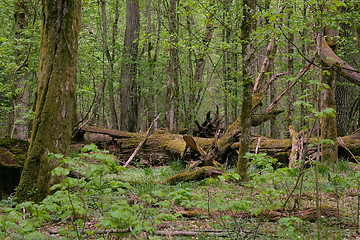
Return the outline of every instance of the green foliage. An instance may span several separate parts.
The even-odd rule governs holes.
[[[124,230],[127,239],[146,233],[152,236],[162,224],[175,224],[188,221],[173,209],[200,209],[204,215],[197,215],[197,221],[201,225],[203,220],[206,222],[213,221],[212,228],[228,231],[231,239],[242,238],[244,230],[258,234],[267,238],[266,231],[270,231],[275,238],[284,239],[312,238],[314,226],[308,222],[292,216],[280,218],[277,223],[270,223],[266,221],[267,212],[283,208],[285,199],[289,196],[300,171],[279,166],[276,160],[265,154],[247,154],[249,160],[249,182],[242,186],[238,184],[239,176],[231,170],[217,179],[211,179],[198,183],[189,183],[170,186],[154,182],[166,178],[169,173],[174,173],[171,167],[150,168],[142,169],[131,168],[127,170],[119,166],[115,158],[107,153],[99,150],[95,145],[84,146],[81,153],[73,157],[65,157],[60,154],[50,154],[49,158],[58,159],[60,166],[53,170],[53,174],[63,178],[62,182],[53,186],[52,193],[40,203],[26,202],[19,204],[14,203],[11,198],[2,201],[0,205],[0,238],[9,237],[31,239],[51,239],[50,235],[43,231],[44,226],[56,226],[61,237],[71,239],[102,238],[96,231],[87,227],[90,221],[98,230]],[[348,162],[343,161],[334,166],[320,164],[319,168],[321,187],[326,195],[337,191],[339,197],[343,197],[348,189],[359,189],[360,172],[352,170],[356,166],[349,166]],[[304,174],[303,191],[312,193],[314,189],[314,177],[311,169]],[[69,172],[74,170],[82,172],[86,176],[79,179],[66,177]],[[329,240],[334,235],[326,219],[322,219]],[[347,208],[356,209],[357,203],[347,203]],[[250,213],[253,219],[239,217]],[[325,205],[332,199],[323,199]],[[300,194],[297,188],[293,194]],[[346,236],[340,233],[335,236]]]
[[[288,218],[283,218],[279,219],[278,224],[279,222],[280,236],[284,239],[297,239],[301,238],[300,234],[299,233],[298,226],[303,222],[300,218],[296,217],[290,217]]]

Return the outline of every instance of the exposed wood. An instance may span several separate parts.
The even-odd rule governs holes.
[[[297,157],[298,148],[297,147],[298,144],[297,133],[296,133],[294,125],[289,125],[289,131],[292,141],[292,145],[291,152],[289,158],[289,168],[292,168],[294,165],[297,159],[296,157]]]
[[[170,134],[167,130],[160,129],[148,138],[141,149],[144,158],[154,158],[157,156],[162,156],[163,161],[171,161],[174,156],[183,158],[186,147],[186,143],[184,140],[182,135],[176,134]],[[81,129],[96,133],[108,134],[112,136],[112,140],[108,138],[105,142],[115,144],[117,153],[121,153],[122,157],[130,156],[131,154],[141,141],[145,133],[130,133],[112,129],[107,129],[96,127],[88,127],[88,126]],[[215,160],[221,163],[231,156],[236,157],[237,155],[236,151],[238,148],[238,139],[232,134],[228,133],[219,139],[217,143],[218,147],[217,150],[211,149],[214,139],[210,138],[204,138],[192,137],[199,147],[209,154],[206,157],[212,152]],[[250,151],[254,152],[258,145],[258,152],[261,153],[266,153],[270,156],[277,158],[281,162],[288,163],[289,156],[291,151],[292,143],[291,139],[274,139],[258,136],[253,136]],[[350,157],[349,151],[351,151],[353,155],[360,155],[360,132],[353,135],[341,137],[338,138],[339,146],[339,156]],[[309,143],[314,143],[316,138],[309,139]],[[104,138],[101,138],[97,143],[101,145]],[[261,138],[260,144],[258,144],[259,138]],[[342,145],[346,146],[348,150],[345,149]]]
[[[184,135],[183,138],[186,143],[186,146],[191,148],[193,150],[200,154],[200,156],[205,156],[206,154],[206,152],[200,147],[198,145],[194,139],[194,138],[188,135]]]

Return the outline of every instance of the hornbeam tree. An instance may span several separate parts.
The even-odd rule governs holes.
[[[18,188],[15,197],[18,202],[29,200],[39,202],[48,195],[51,182],[51,177],[50,172],[58,163],[54,160],[48,160],[48,153],[60,153],[65,154],[69,153],[73,122],[75,110],[75,84],[78,42],[81,19],[81,0],[42,0],[42,7],[41,20],[42,24],[41,31],[40,68],[38,81],[36,106],[31,138],[31,142]]]

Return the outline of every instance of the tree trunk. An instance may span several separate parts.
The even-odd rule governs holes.
[[[178,29],[179,21],[177,12],[178,0],[170,0],[170,6],[169,13],[170,17],[169,26],[170,41],[169,52],[169,64],[167,73],[168,79],[167,88],[165,112],[164,117],[164,121],[165,127],[171,130],[175,129],[180,129],[180,116],[179,81],[179,48],[178,39],[179,27]]]
[[[43,0],[41,18],[42,25],[41,30],[40,67],[37,91],[37,97],[36,106],[31,138],[31,142],[19,185],[15,196],[18,203],[27,200],[40,201],[48,195],[51,182],[50,171],[57,165],[57,161],[52,161],[47,158],[48,153],[57,153],[68,154],[70,149],[70,143],[72,131],[72,124],[74,111],[75,93],[76,64],[77,60],[78,41],[81,19],[81,1]]]
[[[196,110],[200,107],[201,103],[201,95],[203,90],[204,90],[202,82],[203,80],[204,69],[206,64],[206,54],[208,51],[212,38],[214,29],[213,18],[214,13],[209,13],[208,17],[207,15],[206,29],[205,33],[202,39],[202,44],[199,49],[199,50],[195,55],[195,69],[193,78],[190,85],[191,86],[189,96],[189,116],[191,116],[189,120],[192,125],[196,117]]]
[[[113,128],[117,129],[119,124],[118,123],[118,119],[115,106],[115,99],[114,97],[115,93],[113,92],[114,72],[114,65],[113,61],[114,57],[114,51],[112,55],[111,55],[107,39],[107,19],[106,4],[106,0],[102,0],[101,2],[102,30],[103,52],[104,51],[106,58],[108,62],[108,74],[104,72],[105,79],[104,80],[104,89],[105,87],[106,81],[109,81],[109,85],[108,87],[110,91],[110,97],[109,97],[111,117],[111,122],[112,128]],[[116,3],[116,13],[114,26],[116,26],[118,21],[118,0]],[[114,27],[113,30],[112,42],[115,44],[115,39],[117,28],[118,27]]]
[[[251,34],[254,29],[255,25],[255,20],[254,16],[256,7],[256,0],[243,0],[242,7],[243,5],[243,21],[241,25],[242,54],[242,72],[243,86],[242,107],[242,111],[240,117],[240,131],[241,133],[239,149],[239,154],[236,171],[241,177],[243,181],[247,180],[246,168],[247,168],[248,159],[244,157],[245,153],[248,152],[251,141],[251,115],[253,107],[252,106],[252,92],[254,85],[253,75],[255,74],[254,67],[254,52],[252,48],[253,46],[251,42]]]
[[[294,41],[294,34],[290,32],[288,37],[287,46],[287,68],[288,74],[291,78],[292,77],[294,73],[294,61],[293,57],[294,51],[293,47]],[[287,124],[287,128],[291,125],[293,125],[294,111],[295,93],[293,89],[290,89],[288,93],[288,107]],[[289,28],[290,29],[291,29],[291,25],[290,23],[293,12],[292,6],[288,11],[287,16],[287,24]],[[288,136],[290,136],[289,133]]]
[[[121,112],[121,121],[120,125],[121,130],[133,132],[137,131],[138,123],[138,96],[137,77],[138,43],[140,26],[139,0],[126,0],[126,27],[124,43],[123,61],[122,65],[121,74],[121,88],[120,92]]]
[[[337,130],[338,136],[346,136],[350,131],[356,129],[351,129],[351,120],[353,113],[352,107],[357,97],[357,90],[346,78],[339,74],[336,74],[336,87],[335,91],[336,105],[336,112]],[[350,43],[349,39],[351,39],[351,25],[344,23],[340,23],[341,31],[338,33],[342,41],[339,42],[339,50],[343,53],[344,59],[348,62],[353,64],[350,65],[356,66],[356,61],[360,54],[352,52],[352,47]],[[345,9],[341,8],[341,13],[348,12],[349,9]]]
[[[330,140],[334,141],[334,144],[330,143],[321,143],[321,161],[329,163],[336,163],[338,160],[338,156],[336,143],[337,133],[336,117],[329,114],[326,114],[321,120],[321,139],[326,140]],[[329,87],[324,87],[324,90],[320,93],[322,94],[321,101],[321,111],[322,111],[328,108],[334,109],[336,112],[335,89],[336,72],[332,69],[327,70],[321,70],[321,83]],[[338,36],[338,32],[335,30],[326,29],[326,33],[330,43],[333,43],[329,45],[334,52],[336,51],[336,37]],[[323,61],[321,61],[320,64],[324,69],[329,66]]]
[[[28,138],[28,120],[26,116],[28,109],[28,89],[27,85],[28,79],[29,74],[27,70],[27,60],[30,53],[30,49],[27,49],[29,44],[26,44],[24,40],[27,38],[24,32],[28,27],[28,20],[29,16],[28,9],[28,0],[17,0],[15,3],[15,48],[15,61],[18,66],[14,73],[15,81],[13,88],[13,97],[12,106],[13,104],[12,122],[11,137],[27,140]],[[16,93],[19,89],[21,93]]]

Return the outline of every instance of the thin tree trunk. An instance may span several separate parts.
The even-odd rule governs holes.
[[[192,127],[194,122],[194,115],[196,103],[195,98],[195,92],[194,90],[196,87],[193,81],[194,79],[193,69],[192,56],[193,49],[189,45],[188,50],[188,72],[189,86],[189,90],[188,97],[187,97],[184,109],[185,119],[185,127],[189,129],[189,131]],[[192,26],[195,24],[194,19],[192,15],[192,10],[190,6],[186,6],[186,11],[187,9],[188,13],[186,20],[187,22],[188,40],[191,44],[193,40],[192,33]]]
[[[27,60],[30,53],[30,48],[28,51],[28,44],[25,44],[26,35],[24,33],[25,30],[28,29],[28,23],[29,13],[28,0],[17,0],[15,3],[15,48],[15,61],[18,66],[14,73],[15,81],[13,88],[13,102],[12,100],[13,110],[12,117],[10,118],[12,121],[11,137],[18,138],[26,140],[28,139],[28,118],[26,117],[28,110],[28,96],[29,94],[27,85],[29,74],[27,70]],[[21,90],[20,93],[16,93],[17,90]]]
[[[166,100],[164,120],[165,127],[169,128],[171,131],[175,128],[180,128],[180,116],[179,81],[179,61],[178,30],[178,17],[177,10],[178,0],[170,0],[170,5],[169,16],[170,14],[169,25],[170,42],[169,51],[169,65],[167,69],[167,75],[168,79],[167,86]]]
[[[288,74],[291,78],[292,77],[294,73],[294,61],[293,57],[294,51],[293,47],[294,41],[294,34],[290,32],[288,37],[287,46],[287,68]],[[288,126],[287,127],[294,124],[293,122],[294,114],[294,110],[295,94],[294,89],[290,89],[288,93],[288,109],[287,122]],[[287,15],[288,26],[290,30],[291,29],[291,25],[290,20],[292,17],[293,11],[292,6]]]
[[[252,101],[252,93],[254,82],[253,78],[254,70],[254,52],[252,48],[252,44],[250,38],[255,26],[255,20],[253,17],[255,13],[256,4],[256,0],[243,0],[242,7],[243,5],[243,21],[241,27],[242,53],[243,88],[242,107],[242,111],[240,117],[240,129],[241,133],[239,149],[239,154],[236,171],[241,177],[243,181],[247,181],[247,175],[246,171],[248,159],[244,157],[246,152],[248,152],[251,141],[251,123]]]
[[[73,115],[74,114],[76,66],[77,59],[78,41],[81,19],[81,1],[42,0],[41,26],[40,68],[37,91],[37,97],[35,113],[30,146],[18,188],[15,197],[17,202],[21,202],[27,200],[40,201],[48,195],[51,182],[51,177],[50,172],[57,164],[56,159],[48,159],[48,153],[57,153],[68,154],[70,150],[70,142],[72,133]]]

